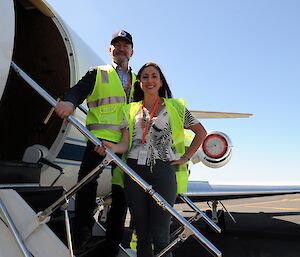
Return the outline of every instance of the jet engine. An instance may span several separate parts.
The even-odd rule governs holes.
[[[197,153],[199,158],[202,163],[208,167],[213,168],[218,168],[222,167],[228,163],[231,158],[232,154],[232,147],[233,147],[230,139],[227,135],[221,132],[215,131],[208,133],[202,145],[198,151]]]

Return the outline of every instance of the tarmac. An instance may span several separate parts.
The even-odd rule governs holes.
[[[294,194],[292,195],[287,195],[267,197],[261,197],[231,200],[222,201],[223,204],[235,219],[236,223],[231,219],[227,212],[225,212],[225,229],[219,234],[210,229],[202,219],[192,223],[198,230],[205,237],[221,252],[223,257],[300,257],[300,194]],[[179,245],[173,251],[173,257],[208,257],[215,256],[208,252],[192,235],[188,239]],[[194,212],[185,204],[176,204],[175,208],[183,217],[188,218],[194,216]],[[92,247],[91,251],[84,254],[84,257],[96,257],[101,250],[101,244],[94,249]],[[122,245],[128,249],[131,236],[127,228]],[[203,211],[209,209],[206,202],[195,204]],[[129,226],[130,215],[127,215],[126,225]],[[179,226],[173,222],[172,228],[174,229]],[[219,203],[219,209],[223,208]]]
[[[266,197],[261,197],[222,201],[228,211],[232,214],[236,221],[235,224],[225,211],[225,229],[220,235],[209,229],[208,229],[203,220],[199,220],[193,224],[203,235],[221,251],[223,257],[300,257],[300,194]],[[200,257],[213,256],[194,238],[191,236],[172,252],[174,257]],[[189,207],[183,204],[178,204],[175,209],[185,217],[193,216]],[[203,211],[209,208],[206,203],[197,203],[197,206]],[[220,209],[223,206],[219,205]]]

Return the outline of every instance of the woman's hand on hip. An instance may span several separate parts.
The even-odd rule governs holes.
[[[171,164],[172,165],[179,165],[186,164],[189,160],[186,156],[182,156],[180,159],[172,161]]]

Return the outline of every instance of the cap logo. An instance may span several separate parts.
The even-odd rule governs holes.
[[[119,36],[124,37],[126,37],[126,32],[124,31],[120,31],[119,34]]]
[[[132,37],[129,33],[124,30],[122,30],[115,32],[112,36],[111,44],[112,43],[113,43],[122,38],[124,40],[128,41],[128,43],[130,43],[133,47]]]

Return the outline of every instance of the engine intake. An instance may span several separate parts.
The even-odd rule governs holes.
[[[208,167],[213,168],[218,168],[222,167],[228,163],[231,158],[232,154],[232,147],[233,147],[230,139],[227,135],[221,132],[215,131],[208,133],[202,145],[199,150],[199,156],[202,163]]]

